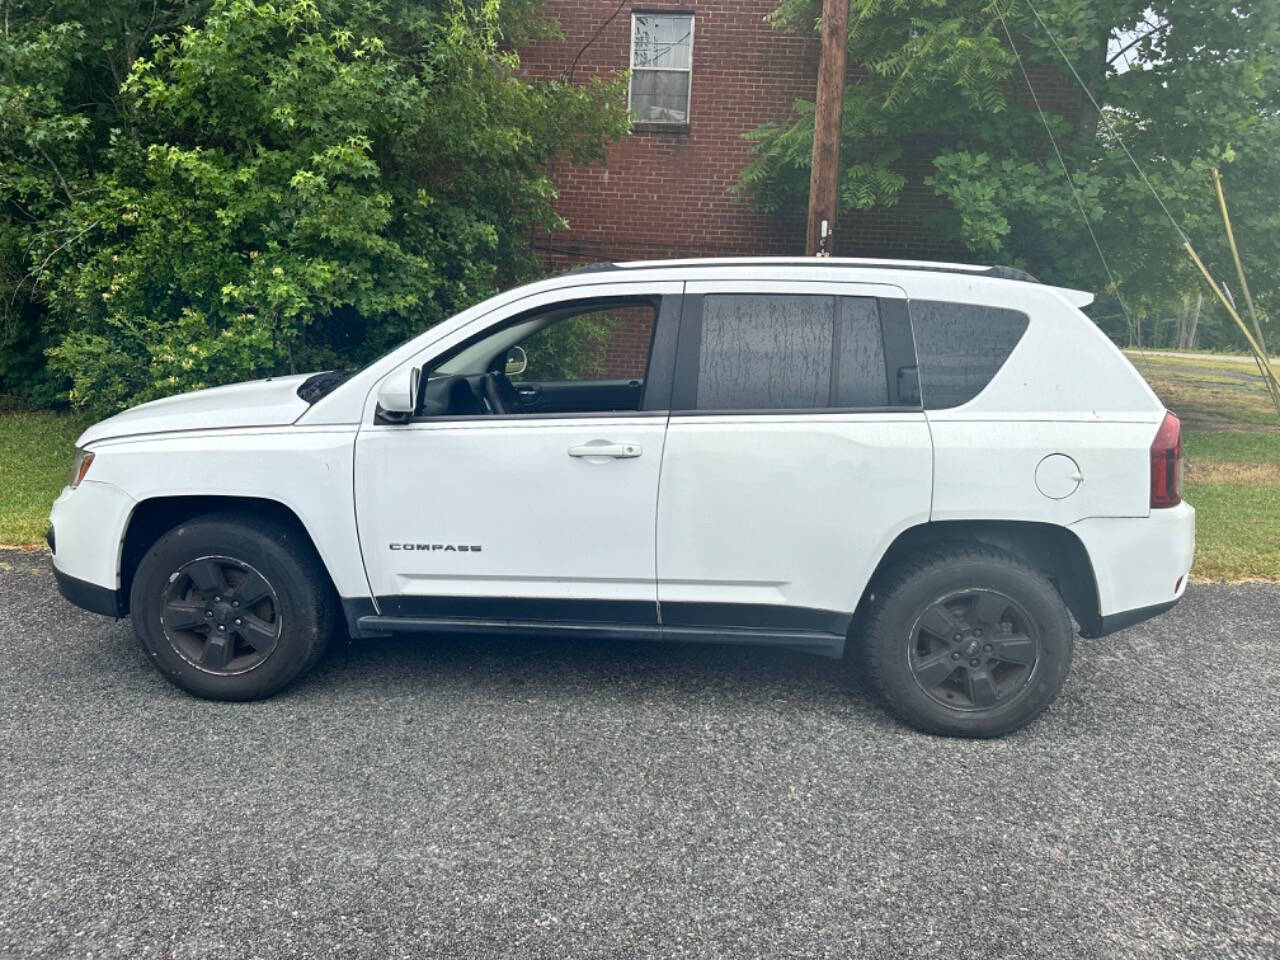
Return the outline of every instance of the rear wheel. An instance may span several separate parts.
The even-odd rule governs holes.
[[[237,514],[214,514],[188,521],[165,534],[148,550],[137,570],[131,592],[131,607],[135,632],[142,647],[166,679],[196,696],[226,700],[250,700],[270,697],[314,665],[323,652],[334,622],[334,600],[324,569],[306,537],[293,526],[268,519]]]
[[[990,737],[1012,732],[1037,717],[1059,693],[1069,669],[1073,648],[1071,619],[1056,589],[1045,577],[1006,552],[986,546],[959,546],[938,550],[900,565],[878,583],[858,648],[866,677],[895,716],[926,732],[955,736]]]

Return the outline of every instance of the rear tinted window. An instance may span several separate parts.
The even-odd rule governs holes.
[[[706,410],[769,410],[876,407],[887,404],[886,372],[879,316],[875,299],[801,295],[707,295],[703,301],[695,409]]]
[[[829,398],[834,298],[814,296],[709,295],[704,299],[696,408],[723,410],[758,409],[802,409],[826,406]]]
[[[987,386],[1005,362],[1027,329],[1029,318],[1022,312],[1002,308],[934,301],[913,301],[910,306],[918,359],[922,397],[925,409],[939,409],[958,406],[974,398]]]

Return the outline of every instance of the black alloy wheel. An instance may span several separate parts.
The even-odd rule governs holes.
[[[165,637],[178,655],[199,670],[221,676],[230,676],[247,672],[261,666],[279,646],[283,623],[279,598],[275,589],[262,573],[243,561],[223,556],[204,556],[185,563],[172,575],[164,594],[161,617]]]
[[[335,624],[338,600],[334,586],[306,531],[295,522],[258,511],[225,510],[186,519],[159,536],[139,561],[130,586],[130,610],[135,633],[144,652],[166,680],[195,696],[224,701],[259,700],[277,693],[311,669],[322,655]]]
[[[908,664],[915,681],[928,696],[949,709],[986,710],[1016,697],[1032,679],[1040,653],[1039,631],[1025,611],[1009,597],[990,589],[974,589],[945,596],[929,606],[911,628]]]
[[[849,659],[851,671],[864,679],[898,718],[925,732],[947,736],[990,737],[1005,735],[1029,723],[1049,706],[1065,683],[1073,652],[1072,618],[1055,584],[1045,574],[1011,552],[985,543],[955,542],[924,548],[879,575],[865,598]]]

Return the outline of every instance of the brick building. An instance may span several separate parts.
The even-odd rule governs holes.
[[[775,29],[764,18],[779,6],[776,0],[545,0],[543,11],[560,22],[563,39],[533,43],[520,51],[524,68],[533,77],[571,76],[576,82],[631,69],[630,106],[637,119],[632,133],[611,147],[607,166],[562,166],[553,172],[559,192],[557,211],[569,222],[569,230],[534,238],[544,262],[556,268],[597,261],[728,255],[803,255],[806,213],[766,214],[753,210],[748,199],[730,192],[751,157],[744,134],[769,121],[786,122],[797,99],[814,100],[819,54],[818,35],[795,35]],[[945,246],[932,237],[926,221],[943,203],[922,181],[931,170],[927,145],[918,159],[904,158],[899,168],[908,181],[894,208],[843,214],[838,226],[838,255],[932,259],[969,259],[963,250]],[[629,317],[607,350],[604,366],[608,376],[630,377],[643,363],[649,328]],[[1032,70],[1042,102],[1069,117],[1080,117],[1081,97],[1059,74]],[[850,79],[861,65],[849,63]]]
[[[591,261],[719,255],[792,255],[804,253],[804,213],[766,214],[753,210],[747,199],[729,192],[750,158],[743,134],[766,122],[787,120],[796,99],[814,99],[818,60],[818,37],[787,34],[764,22],[779,0],[685,0],[677,3],[604,0],[547,0],[543,10],[562,24],[563,40],[536,43],[521,51],[525,69],[535,76],[561,76],[572,63],[575,81],[632,68],[631,106],[638,119],[633,133],[612,147],[607,167],[564,167],[557,171],[558,209],[571,229],[537,239],[546,262],[558,266]],[[909,182],[897,206],[889,210],[845,215],[840,223],[839,253],[849,256],[939,257],[960,255],[931,241],[924,219],[940,202],[922,182],[927,160],[914,170],[909,160],[904,166]]]

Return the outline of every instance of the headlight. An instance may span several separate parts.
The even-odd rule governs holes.
[[[77,487],[84,478],[91,466],[94,459],[94,453],[77,448],[71,469],[68,485],[73,489]]]

